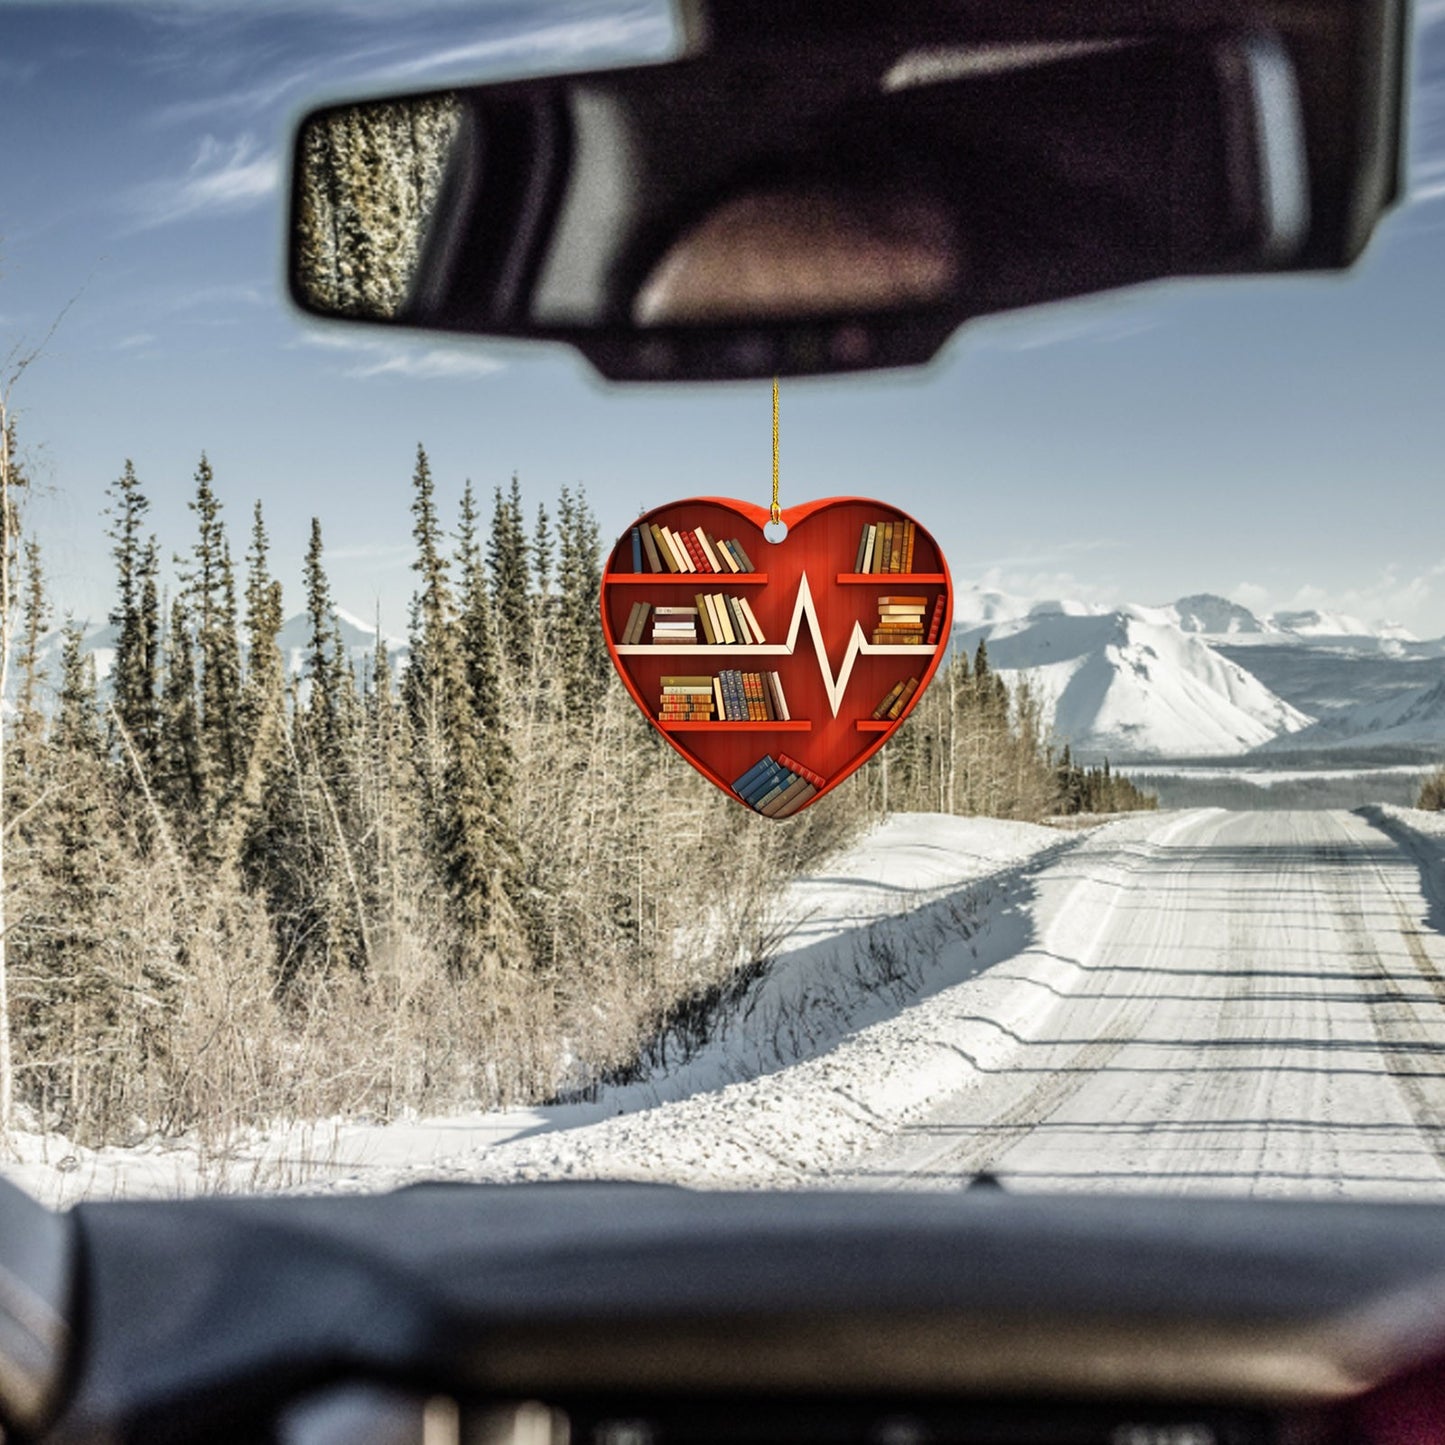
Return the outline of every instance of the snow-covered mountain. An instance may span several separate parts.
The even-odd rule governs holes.
[[[376,648],[377,628],[338,607],[336,615],[345,654],[357,676],[369,676]],[[83,625],[82,652],[94,658],[98,679],[104,688],[114,663],[118,627],[108,623]],[[310,624],[307,614],[299,613],[286,620],[277,638],[287,675],[294,676],[301,672],[309,642]],[[58,685],[63,638],[62,629],[54,629],[40,640],[39,656],[42,672],[52,686]],[[403,666],[409,650],[406,643],[388,636],[385,643],[394,671]]]
[[[1177,626],[1186,633],[1225,636],[1260,634],[1270,630],[1249,609],[1214,594],[1196,594],[1179,600],[1165,610],[1171,613]]]
[[[1056,734],[1083,757],[1103,753],[1115,758],[1233,756],[1308,726],[1312,719],[1272,692],[1243,667],[1224,658],[1198,636],[1181,630],[1170,609],[1124,608],[1105,613],[1036,612],[1024,617],[955,631],[955,645],[973,651],[985,637],[991,666],[1011,676],[1026,676],[1044,702]]]
[[[1396,691],[1387,696],[1344,707],[1318,719],[1312,726],[1287,737],[1276,738],[1268,745],[1270,750],[1286,750],[1433,747],[1445,754],[1445,675],[1425,686]]]

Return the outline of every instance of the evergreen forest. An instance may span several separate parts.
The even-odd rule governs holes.
[[[281,1118],[364,1117],[550,1100],[630,1073],[677,1010],[764,966],[778,945],[777,902],[784,886],[887,812],[929,810],[1023,819],[1151,805],[1123,779],[1055,757],[1027,688],[1008,689],[980,651],[949,662],[889,747],[822,803],[783,825],[745,813],[678,761],[615,680],[597,621],[602,545],[585,496],[564,488],[548,505],[526,506],[518,481],[480,497],[469,482],[445,515],[425,450],[417,447],[410,489],[415,584],[405,666],[397,676],[381,636],[363,667],[343,647],[319,520],[312,520],[302,579],[306,642],[300,668],[287,668],[277,641],[287,615],[259,502],[237,536],[206,458],[194,473],[193,535],[166,567],[143,482],[129,461],[107,491],[115,647],[107,677],[99,679],[79,625],[64,621],[57,652],[43,556],[19,524],[26,480],[7,430],[3,566],[5,690],[0,956],[0,1119],[98,1144],[188,1133],[219,1147],[239,1129]]]

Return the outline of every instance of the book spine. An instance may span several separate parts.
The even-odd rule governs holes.
[[[697,537],[695,531],[685,531],[680,534],[685,549],[694,571],[700,573],[708,573],[712,570],[707,561]]]
[[[882,720],[902,690],[904,684],[900,682],[894,685],[874,710],[871,716],[873,720]]]
[[[729,544],[715,538],[713,542],[715,551],[723,562],[728,572],[735,573],[741,571],[741,566],[730,550]]]
[[[657,573],[665,570],[658,554],[653,535],[653,529],[649,524],[644,524],[639,527],[640,538],[647,563],[647,570]]]
[[[735,617],[727,604],[728,600],[724,594],[715,594],[714,601],[724,633],[732,645],[739,645],[747,642],[747,637],[737,629]]]
[[[643,561],[640,526],[633,526],[630,531],[632,569],[633,573],[641,573],[643,569]]]
[[[919,682],[918,677],[910,677],[902,688],[900,694],[894,702],[886,715],[889,720],[893,720],[899,717],[907,707],[917,689]]]
[[[707,645],[716,645],[718,641],[715,631],[711,614],[706,594],[696,594],[696,600],[698,607],[698,615],[702,626],[705,639]]]
[[[771,675],[777,695],[779,706],[779,714],[782,721],[791,721],[790,710],[780,675],[775,670]]]
[[[940,593],[934,603],[928,627],[927,640],[928,645],[936,645],[940,639],[945,603],[944,595]]]
[[[821,790],[825,785],[825,780],[821,775],[792,759],[787,754],[780,754],[778,760],[782,766],[804,777],[817,788]]]
[[[725,719],[725,710],[723,694],[719,677],[713,677],[712,682],[712,688],[714,700],[715,714],[718,719]]]
[[[755,570],[751,560],[738,539],[733,539],[731,544],[742,571],[750,574]]]
[[[769,817],[783,816],[789,807],[804,791],[815,792],[807,780],[794,774],[793,781],[784,791],[759,810]]]
[[[734,791],[742,795],[748,787],[764,774],[773,760],[770,755],[761,759],[750,768],[732,784]]]
[[[729,671],[727,685],[730,693],[729,704],[729,714],[732,719],[738,721],[746,721],[750,720],[741,674],[737,669]]]
[[[696,535],[703,552],[709,563],[711,570],[715,573],[720,573],[725,570],[713,547],[706,531],[702,528],[697,528]]]
[[[687,550],[678,532],[664,525],[663,531],[677,561],[679,573],[692,573],[695,569]]]
[[[858,570],[863,574],[872,574],[873,564],[876,548],[876,525],[870,524],[866,530],[866,542],[862,564]]]
[[[791,816],[802,808],[816,796],[819,790],[818,786],[809,782],[791,801],[769,815],[775,818],[779,818]]]
[[[906,525],[906,536],[904,564],[902,570],[906,573],[912,573],[914,558],[916,531],[916,524],[910,520]]]
[[[732,598],[724,594],[719,594],[719,604],[727,620],[727,627],[737,643],[747,643],[748,635]]]
[[[748,599],[740,596],[734,600],[745,619],[752,634],[753,641],[760,645],[765,644],[766,639]]]
[[[674,574],[678,570],[676,560],[667,544],[662,527],[658,524],[650,524],[649,530],[654,542],[654,548],[661,564],[659,570]]]

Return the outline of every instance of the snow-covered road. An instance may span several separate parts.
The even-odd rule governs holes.
[[[1198,812],[1125,818],[1020,871],[997,905],[985,946],[986,963],[809,1060],[750,1081],[574,1131],[541,1135],[474,1161],[475,1174],[509,1178],[602,1173],[712,1183],[956,1188],[982,1169],[1000,1174],[1012,1187],[1398,1195],[1445,1194],[1445,953],[1440,900],[1422,879],[1438,869],[1438,853],[1413,851],[1364,818],[1344,812]]]
[[[1363,812],[1184,812],[1132,815],[1080,832],[936,815],[896,815],[788,893],[780,906],[786,937],[773,964],[699,1051],[643,1082],[607,1089],[593,1102],[384,1125],[319,1120],[258,1135],[206,1177],[186,1140],[90,1152],[48,1136],[27,1137],[7,1171],[46,1200],[229,1187],[375,1190],[427,1179],[635,1178],[713,1187],[958,1188],[986,1169],[1014,1188],[1445,1196],[1445,816],[1384,807]]]
[[[947,1186],[984,1168],[1028,1187],[1183,1189],[1214,1188],[1231,1192],[1434,1193],[1445,1189],[1445,940],[1437,930],[1441,901],[1424,893],[1418,859],[1361,817],[1337,812],[1188,814],[1134,858],[1123,884],[1099,877],[1087,851],[1075,852],[1041,877],[1048,927],[1010,970],[1046,997],[1035,1018],[1010,1034],[1007,1056],[864,1155],[847,1172],[852,1183]],[[1052,959],[1064,970],[1048,985],[1029,964]]]

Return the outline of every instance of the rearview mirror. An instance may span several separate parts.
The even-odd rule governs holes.
[[[726,46],[672,63],[335,106],[306,117],[296,138],[290,282],[297,303],[317,315],[471,334],[570,342],[610,379],[678,380],[840,371],[926,362],[966,318],[1163,277],[1345,264],[1395,190],[1386,155],[1375,152],[1372,196],[1358,165],[1344,180],[1372,201],[1363,230],[1327,188],[1332,161],[1312,134],[1296,56],[1310,51],[1276,32],[1133,34],[898,47],[896,38],[845,32],[840,43]]]

